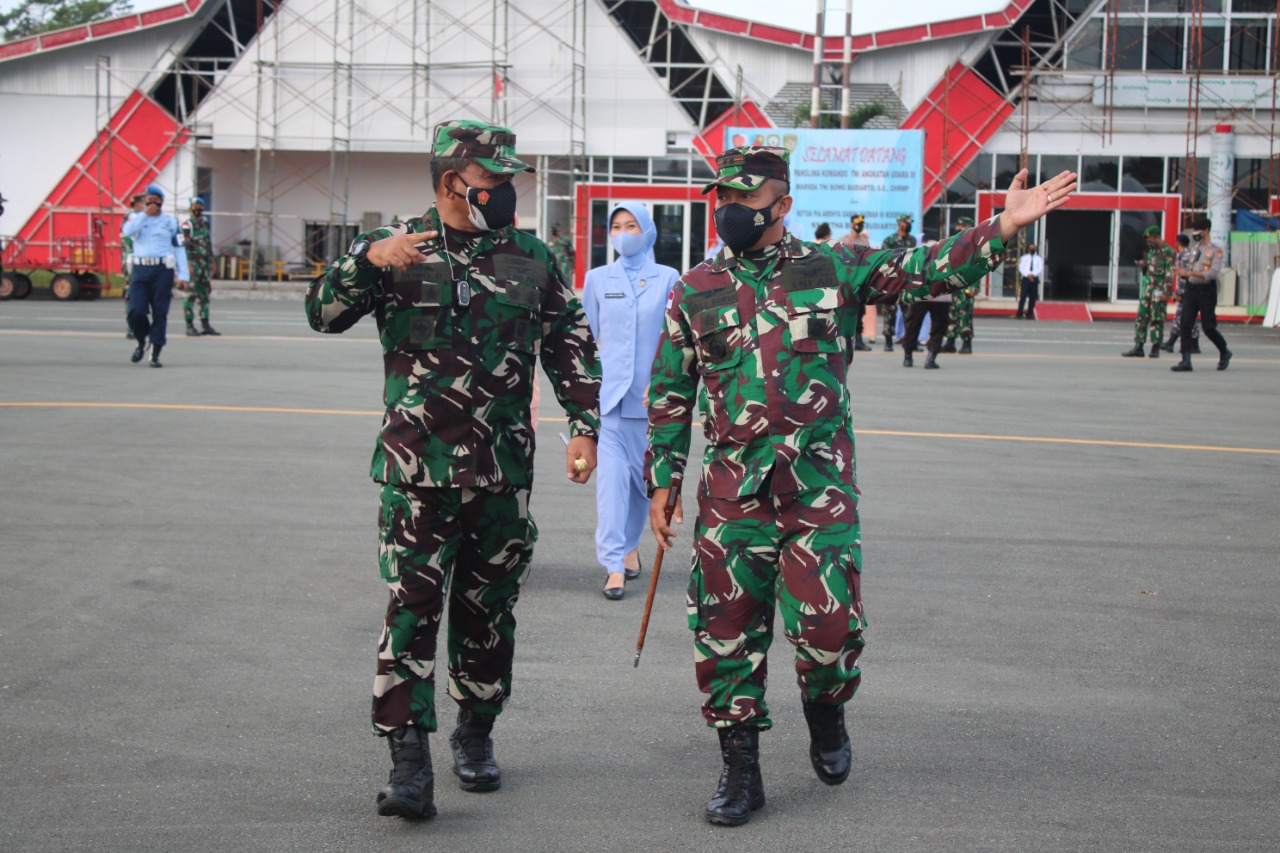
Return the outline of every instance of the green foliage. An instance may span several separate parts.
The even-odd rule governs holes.
[[[850,114],[849,129],[855,129],[862,128],[874,118],[891,115],[888,106],[878,101],[873,101],[855,108]],[[811,122],[811,106],[808,102],[797,107],[794,114],[794,119],[796,126],[801,127],[809,126]],[[840,116],[836,114],[823,112],[820,116],[820,128],[840,128]]]
[[[130,0],[25,0],[9,12],[0,13],[0,31],[4,42],[54,30],[129,14],[133,9]]]

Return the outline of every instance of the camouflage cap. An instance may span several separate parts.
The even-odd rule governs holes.
[[[912,215],[903,213],[897,217],[897,222],[900,224],[905,223],[909,224],[913,222],[913,218]]]
[[[956,226],[964,228],[969,228],[974,226],[975,222],[973,218],[968,216],[961,216],[956,221]]]
[[[432,154],[437,157],[471,159],[488,171],[497,174],[510,174],[524,171],[535,172],[534,168],[517,158],[515,154],[516,135],[507,128],[483,122],[468,120],[452,120],[437,125],[433,135]]]
[[[704,186],[702,193],[706,194],[721,186],[746,191],[757,189],[768,179],[778,179],[789,183],[789,152],[786,148],[765,146],[743,146],[725,151],[716,158],[718,178]]]
[[[1160,228],[1156,225],[1149,225],[1143,232],[1145,237],[1155,237],[1160,235]]]

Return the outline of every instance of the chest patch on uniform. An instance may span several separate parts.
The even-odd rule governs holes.
[[[403,272],[392,270],[384,273],[384,285],[406,298],[429,305],[445,305],[446,283],[451,282],[448,266],[441,264],[423,263],[411,266]]]
[[[715,289],[691,294],[685,297],[684,305],[688,314],[693,315],[709,310],[737,304],[736,288],[732,286],[723,286]]]
[[[431,342],[435,336],[435,319],[431,316],[417,316],[412,319],[410,326],[410,344],[422,344]]]
[[[541,304],[541,292],[538,288],[523,284],[509,281],[505,287],[505,294],[508,301],[514,304],[522,306],[531,310],[537,310]]]
[[[836,288],[838,284],[832,259],[820,253],[815,253],[803,258],[790,259],[784,265],[778,278],[778,282],[784,292],[790,293],[798,290]]]
[[[491,256],[494,273],[494,278],[499,281],[521,282],[533,285],[538,288],[545,289],[547,281],[547,268],[545,262],[534,258],[508,254],[495,254]]]

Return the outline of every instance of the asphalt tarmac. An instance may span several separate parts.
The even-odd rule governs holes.
[[[900,354],[859,353],[852,368],[869,623],[862,690],[848,709],[856,766],[848,783],[832,789],[814,778],[786,641],[775,643],[770,697],[777,725],[760,739],[768,804],[740,829],[708,826],[701,814],[721,769],[715,735],[702,723],[683,603],[693,511],[662,574],[642,664],[631,667],[654,547],[643,541],[644,575],[618,604],[602,599],[593,543],[595,490],[566,482],[558,433],[566,427],[545,382],[533,511],[542,532],[520,604],[514,694],[494,733],[503,789],[472,795],[455,786],[444,735],[433,736],[439,817],[421,824],[377,817],[373,802],[390,762],[367,722],[375,646],[386,594],[376,570],[376,488],[367,475],[381,408],[381,362],[372,321],[334,338],[309,331],[299,302],[214,301],[213,321],[224,337],[186,339],[176,310],[162,371],[130,364],[120,301],[86,303],[0,302],[0,851],[744,851],[1272,851],[1280,844],[1280,689],[1280,523],[1280,332],[1224,326],[1236,360],[1219,373],[1209,344],[1190,375],[1170,374],[1173,357],[1122,359],[1131,327],[978,319],[974,356],[943,355],[941,371],[903,370]]]

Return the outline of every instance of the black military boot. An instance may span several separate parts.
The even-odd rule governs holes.
[[[146,345],[146,341],[145,337],[137,338],[137,345],[130,358],[131,362],[136,363],[140,362],[145,355]]]
[[[1166,352],[1172,353],[1175,345],[1179,338],[1179,332],[1174,332],[1166,342],[1160,347]]]
[[[153,368],[161,368],[163,366],[159,360],[160,351],[164,348],[160,345],[153,345],[149,366]]]
[[[926,358],[924,369],[928,370],[931,369],[938,369],[941,367],[936,362],[937,353],[932,352],[928,352]]]
[[[752,726],[735,726],[717,729],[724,766],[718,785],[706,808],[707,822],[727,826],[738,826],[750,821],[750,812],[761,808],[766,804],[759,764],[759,730]]]
[[[946,353],[957,353],[957,349],[953,338],[948,338],[940,351]]]
[[[200,334],[208,336],[220,336],[220,332],[217,331],[212,327],[207,319],[202,319],[201,322],[202,329]]]
[[[1152,344],[1150,352],[1148,356],[1150,358],[1158,358],[1161,351],[1161,347],[1158,341]]]
[[[886,352],[892,352],[893,350],[892,335],[890,334],[885,335],[884,350]]]
[[[902,365],[904,367],[913,367],[913,350],[911,350],[904,348],[904,355]]]
[[[862,334],[858,333],[855,337],[855,342],[854,347],[855,351],[869,351],[870,347],[864,342]]]
[[[1122,353],[1122,357],[1136,357],[1140,358],[1145,356],[1144,345],[1141,343],[1136,343],[1132,349]]]
[[[972,345],[971,340],[965,340],[962,345],[959,351],[959,354],[972,354]]]
[[[1220,359],[1217,365],[1217,370],[1221,371],[1227,369],[1233,354],[1230,350],[1225,349],[1220,352]]]
[[[399,816],[407,819],[432,818],[438,813],[433,801],[434,779],[427,734],[414,725],[395,729],[388,736],[393,765],[387,785],[377,793],[378,814],[382,816]]]
[[[819,779],[827,785],[838,785],[843,783],[849,775],[851,764],[851,746],[844,722],[844,706],[809,701],[806,697],[802,702],[804,714],[811,736],[810,755],[811,763]]]
[[[1191,372],[1193,369],[1189,352],[1183,352],[1179,363],[1172,366],[1170,371],[1177,372]]]
[[[186,336],[200,336],[201,332],[195,328],[193,321],[186,321]]]
[[[450,743],[454,760],[453,772],[459,779],[460,788],[473,792],[483,792],[497,790],[500,786],[501,771],[494,757],[492,740],[490,736],[495,719],[495,715],[483,714],[467,709],[460,709],[457,719],[457,726],[450,736]]]

